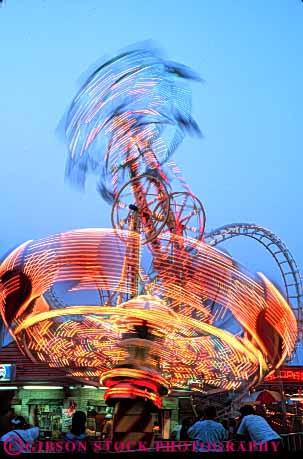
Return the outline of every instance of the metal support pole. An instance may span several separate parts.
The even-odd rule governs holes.
[[[114,411],[113,432],[113,443],[120,442],[127,446],[127,449],[138,449],[142,450],[153,446],[154,435],[153,432],[153,417],[151,413],[151,408],[150,403],[145,402],[143,399],[125,399],[116,403]]]

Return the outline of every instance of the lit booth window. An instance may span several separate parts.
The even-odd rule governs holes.
[[[59,400],[49,399],[40,400],[42,399],[30,399],[28,402],[28,415],[30,423],[33,423],[35,409],[37,414],[40,431],[40,437],[45,439],[50,438],[59,438],[62,431],[63,407],[63,399]]]

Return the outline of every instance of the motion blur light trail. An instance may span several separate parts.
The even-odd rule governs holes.
[[[108,369],[131,364],[139,369],[156,369],[168,382],[167,387],[186,387],[192,379],[203,380],[206,385],[226,390],[237,389],[276,367],[292,351],[296,337],[296,320],[289,306],[273,285],[263,276],[254,279],[241,269],[231,258],[202,242],[174,235],[175,256],[158,258],[157,263],[158,275],[152,282],[153,295],[134,296],[132,276],[140,272],[140,238],[138,233],[124,231],[122,240],[114,229],[93,229],[67,232],[43,240],[27,243],[4,260],[1,266],[1,314],[21,348],[34,359],[46,362],[51,366],[66,368],[69,374],[75,373],[91,379],[107,379],[103,376]],[[96,291],[105,301],[99,304],[57,305],[48,294],[50,287],[55,291],[71,280],[74,298],[82,291],[90,298],[90,291]],[[236,335],[220,326],[228,316],[230,326],[239,323],[241,332]],[[176,249],[181,242],[193,250]]]
[[[199,128],[191,114],[191,94],[185,80],[201,80],[188,67],[165,60],[153,48],[130,50],[104,63],[93,73],[75,98],[68,113],[66,124],[66,135],[70,152],[66,173],[68,178],[74,183],[84,186],[87,173],[94,170],[99,176],[99,188],[104,198],[111,201],[124,182],[124,176],[128,169],[136,176],[152,170],[158,169],[160,164],[164,164],[182,141],[186,132],[200,134]]]
[[[126,405],[121,406],[121,400],[140,400],[140,411],[144,412],[144,400],[160,408],[162,398],[173,388],[191,388],[193,382],[205,390],[240,390],[258,383],[264,375],[275,370],[293,350],[297,335],[297,322],[290,306],[274,286],[261,274],[252,276],[230,257],[204,242],[205,214],[203,204],[192,192],[175,164],[168,161],[186,134],[201,134],[191,112],[191,95],[188,82],[200,78],[187,67],[164,59],[155,49],[139,48],[124,52],[99,67],[85,83],[72,103],[66,118],[66,135],[69,152],[66,175],[74,183],[83,187],[88,173],[97,172],[100,195],[113,206],[111,216],[113,229],[88,229],[65,232],[37,241],[26,242],[9,255],[0,265],[0,310],[4,321],[20,347],[33,361],[42,361],[53,367],[65,368],[67,374],[103,384],[108,387],[105,397],[108,404],[116,404],[117,419],[126,417]],[[119,432],[127,442],[127,432]]]

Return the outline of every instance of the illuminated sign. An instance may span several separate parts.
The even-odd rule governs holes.
[[[265,382],[279,381],[296,382],[303,382],[303,367],[283,367],[275,373],[269,376],[265,377]]]
[[[16,365],[14,364],[0,364],[0,382],[5,381],[10,381],[15,379],[16,375]]]

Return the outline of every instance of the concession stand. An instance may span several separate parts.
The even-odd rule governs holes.
[[[64,371],[56,368],[52,368],[41,363],[34,363],[26,356],[21,353],[16,343],[12,342],[6,346],[0,348],[0,391],[4,397],[5,392],[15,392],[11,404],[15,415],[22,415],[32,424],[34,411],[36,412],[40,429],[40,438],[58,438],[62,432],[67,432],[71,426],[72,414],[77,410],[84,411],[87,415],[87,426],[89,434],[93,437],[99,437],[102,431],[102,427],[105,421],[105,416],[112,412],[112,408],[108,407],[103,399],[106,388],[94,385],[83,378],[67,377]],[[155,416],[154,422],[158,437],[163,438],[163,434],[167,437],[173,425],[177,423],[178,417],[178,399],[174,397],[169,397],[163,400],[163,408]]]

